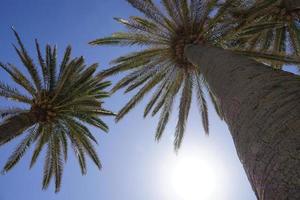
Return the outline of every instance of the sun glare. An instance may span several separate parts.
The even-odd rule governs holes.
[[[199,157],[185,157],[178,160],[175,165],[171,175],[172,186],[174,190],[181,200],[206,200],[210,199],[216,189],[217,179],[213,166],[209,163],[199,159]]]

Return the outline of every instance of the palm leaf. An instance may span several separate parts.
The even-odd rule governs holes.
[[[196,89],[197,98],[200,114],[201,112],[202,122],[202,124],[205,132],[208,136],[209,130],[209,126],[207,104],[204,96],[203,89],[203,80],[199,80],[201,79],[197,75],[194,76],[196,84],[195,90]]]
[[[180,147],[183,137],[184,131],[185,131],[185,127],[189,112],[191,103],[192,91],[192,82],[191,78],[189,74],[187,74],[184,81],[184,86],[182,91],[181,100],[180,98],[179,115],[177,125],[176,127],[175,140],[174,142],[175,150],[178,150]]]
[[[15,49],[20,58],[30,75],[32,79],[35,84],[37,91],[40,91],[42,87],[41,82],[41,80],[38,73],[37,69],[32,60],[28,54],[17,32],[12,28],[13,31],[17,39],[18,43],[20,47],[20,49],[14,46]]]
[[[13,100],[18,101],[24,103],[31,104],[32,102],[32,100],[28,97],[22,94],[15,88],[13,88],[6,84],[0,81],[0,96]]]
[[[31,144],[34,140],[36,136],[38,127],[34,127],[30,129],[29,128],[28,134],[19,144],[15,150],[9,158],[4,167],[3,170],[5,173],[14,167],[19,161],[23,156],[28,149]]]
[[[153,87],[159,83],[159,82],[163,77],[164,73],[159,73],[155,75],[154,76],[154,77],[145,84],[140,90],[120,111],[117,115],[116,117],[116,121],[119,121],[122,117],[123,119],[124,115],[128,113],[143,97],[146,93],[150,91]]]
[[[264,53],[260,53],[255,51],[247,51],[236,49],[231,50],[235,52],[237,52],[236,53],[250,57],[257,59],[263,59],[267,60],[276,61],[283,63],[290,64],[299,64],[300,62],[300,61],[299,57],[294,56],[290,56],[279,54]]]
[[[0,63],[0,67],[2,67],[13,79],[18,85],[22,87],[26,90],[33,96],[35,96],[36,92],[36,91],[34,87],[30,82],[16,67],[11,64],[3,65],[5,64]]]

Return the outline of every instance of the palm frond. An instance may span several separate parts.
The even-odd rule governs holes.
[[[31,83],[16,67],[11,64],[3,65],[5,64],[0,63],[0,67],[2,67],[12,78],[18,85],[22,87],[26,90],[33,96],[35,96],[36,92],[36,91],[34,87]]]
[[[91,45],[148,45],[154,43],[158,44],[157,45],[166,43],[167,42],[161,39],[157,40],[156,40],[139,33],[131,34],[124,32],[117,32],[119,33],[114,33],[112,36],[95,40],[95,41],[90,42]]]
[[[282,63],[291,64],[300,64],[300,60],[299,57],[295,56],[288,56],[283,54],[275,53],[277,54],[259,52],[255,51],[249,51],[237,49],[233,49],[232,51],[237,53],[243,55],[257,59],[260,59],[272,61],[277,61]]]
[[[100,160],[94,147],[92,144],[85,136],[81,135],[77,135],[78,139],[84,148],[85,151],[93,161],[98,168],[99,169],[103,168],[102,167]]]
[[[0,96],[12,100],[24,103],[30,104],[32,103],[32,99],[29,97],[22,94],[15,88],[13,88],[6,84],[1,81],[0,82]]]
[[[40,91],[42,87],[41,80],[38,72],[36,67],[33,62],[33,61],[28,54],[17,32],[12,28],[13,31],[17,39],[18,43],[20,47],[20,49],[14,46],[15,49],[20,58],[30,75],[32,79],[35,84],[37,91]]]
[[[196,88],[195,86],[196,91],[198,104],[202,119],[202,123],[204,130],[207,135],[209,134],[209,124],[208,115],[207,104],[204,96],[203,87],[203,80],[200,80],[200,77],[196,74],[194,77],[196,84]]]
[[[160,25],[160,27],[168,30],[171,31],[173,27],[171,23],[155,5],[151,0],[143,1],[145,0],[127,0],[133,7],[137,9],[141,12],[147,17],[155,22]]]
[[[47,68],[46,64],[41,52],[40,47],[40,46],[37,39],[35,39],[35,43],[38,56],[39,63],[42,71],[43,79],[43,88],[48,88],[49,82],[49,72]]]
[[[144,118],[146,117],[153,107],[163,92],[164,91],[166,90],[167,85],[171,84],[169,79],[165,79],[160,85],[153,94],[152,97],[146,106],[144,112]]]
[[[127,93],[133,90],[143,84],[153,76],[160,68],[160,66],[157,66],[153,67],[149,67],[146,72],[142,73],[141,75],[137,77],[133,80],[132,80],[130,85],[129,85],[125,91],[125,93]]]
[[[170,72],[170,73],[166,75],[166,81],[168,81],[163,91],[158,102],[157,102],[155,107],[154,107],[151,115],[153,116],[157,115],[155,114],[160,111],[160,110],[164,105],[167,98],[170,94],[171,92],[171,88],[176,86],[173,85],[175,84],[181,84],[181,82],[179,83],[177,82],[178,78],[182,77],[178,75],[177,77],[173,74],[175,73]],[[176,82],[175,80],[174,82],[175,78],[173,77],[176,77],[176,78]]]
[[[36,137],[37,133],[38,127],[33,127],[28,131],[28,135],[21,141],[15,150],[11,155],[5,165],[3,169],[3,170],[5,173],[13,168],[19,161],[23,156],[28,149],[29,147]]]
[[[78,160],[79,165],[81,170],[82,175],[85,175],[87,172],[86,165],[86,161],[84,151],[82,145],[75,139],[77,138],[70,137],[72,146],[76,157]]]
[[[178,71],[175,75],[174,81],[171,86],[169,91],[168,92],[166,97],[164,100],[163,106],[164,106],[162,111],[161,114],[159,122],[156,131],[155,138],[158,142],[159,141],[167,124],[172,111],[173,104],[177,93],[179,91],[182,81],[182,74],[179,72]]]
[[[35,147],[31,160],[30,164],[30,168],[32,168],[41,152],[44,146],[49,139],[49,128],[47,127],[39,126],[38,134],[36,140],[38,139],[38,140]]]
[[[87,137],[97,144],[97,140],[96,139],[93,135],[89,130],[87,127],[86,127],[81,123],[71,118],[66,118],[67,124],[69,126],[70,130],[77,134],[80,133],[80,136],[85,136]]]
[[[53,51],[49,45],[47,45],[46,48],[47,55],[46,60],[47,66],[48,64],[49,74],[49,89],[51,92],[54,88],[56,84],[57,79],[56,76],[57,72],[56,67],[56,59],[57,61],[56,54],[56,46],[54,46]]]
[[[239,32],[237,37],[239,38],[243,37],[247,37],[260,32],[271,29],[281,29],[286,26],[284,23],[280,22],[267,22],[265,23],[261,23],[249,26],[250,27],[245,27],[244,29]]]
[[[162,80],[164,73],[162,72],[157,74],[156,73],[153,78],[146,83],[139,91],[120,111],[117,115],[116,117],[116,121],[118,121],[122,118],[123,118],[125,114],[126,114],[142,99],[146,93],[150,91],[154,86],[158,84],[160,80]]]
[[[63,170],[63,164],[62,151],[61,149],[59,137],[56,134],[54,138],[53,137],[54,142],[53,140],[54,145],[53,146],[54,148],[52,149],[54,157],[54,164],[53,173],[55,176],[55,191],[56,193],[60,191],[62,178]]]
[[[192,87],[193,87],[191,78],[189,74],[187,74],[184,81],[184,86],[182,91],[181,100],[180,98],[179,115],[177,125],[176,127],[175,140],[174,142],[175,150],[178,150],[180,147],[183,137],[185,129],[185,127],[189,112],[191,103],[192,91]]]
[[[48,188],[50,182],[53,175],[54,160],[53,157],[53,150],[51,149],[55,148],[53,146],[53,141],[51,140],[49,140],[47,147],[46,157],[45,160],[43,172],[43,181],[42,185],[43,185],[42,189],[44,190]]]
[[[61,146],[61,148],[63,152],[64,157],[64,161],[66,162],[68,157],[68,140],[66,136],[66,133],[63,131],[62,130],[58,136],[59,138],[59,142]]]

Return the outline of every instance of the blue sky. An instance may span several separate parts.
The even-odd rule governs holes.
[[[105,119],[110,127],[109,135],[93,128],[94,133],[100,142],[97,148],[104,168],[100,171],[90,161],[87,176],[81,176],[78,164],[74,157],[70,156],[65,167],[61,192],[55,195],[52,184],[46,192],[41,190],[43,162],[42,156],[35,167],[29,171],[29,161],[33,151],[28,152],[16,167],[6,175],[0,176],[0,200],[18,200],[22,199],[39,200],[80,200],[84,199],[93,200],[103,199],[108,200],[184,200],[182,196],[178,195],[179,191],[172,186],[172,172],[178,160],[185,157],[192,157],[207,163],[219,180],[210,199],[202,200],[238,200],[243,199],[254,200],[255,198],[238,158],[229,132],[225,123],[219,120],[210,103],[210,137],[205,137],[196,106],[193,104],[183,144],[177,156],[173,150],[173,136],[177,115],[173,115],[160,143],[154,142],[154,134],[157,118],[143,120],[142,116],[145,100],[123,120],[116,124],[109,118]],[[0,61],[13,63],[20,67],[20,63],[11,45],[15,40],[10,27],[14,26],[21,36],[30,54],[35,58],[34,39],[37,38],[43,47],[46,43],[55,44],[59,47],[58,53],[60,58],[66,46],[71,43],[73,49],[73,56],[83,55],[88,63],[100,62],[100,69],[107,68],[110,60],[130,51],[130,48],[108,47],[93,47],[86,44],[91,40],[124,29],[112,17],[126,17],[139,14],[123,0],[25,0],[0,0]],[[131,95],[123,95],[122,90],[106,100],[105,107],[117,112],[128,100]],[[17,140],[0,148],[0,165],[2,167],[19,140]],[[3,70],[0,70],[0,79],[6,82],[11,82]],[[0,107],[11,106],[7,101],[0,99]],[[117,77],[111,81],[117,81]]]

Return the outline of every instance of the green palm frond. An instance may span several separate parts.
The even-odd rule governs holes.
[[[14,28],[12,29],[17,39],[18,43],[20,47],[20,49],[18,49],[15,45],[14,47],[21,60],[23,64],[26,68],[30,75],[34,83],[37,90],[38,91],[40,91],[42,88],[41,80],[36,66],[34,65],[33,61],[28,54],[18,34],[15,30]]]
[[[27,91],[33,96],[36,94],[36,91],[32,83],[23,75],[21,71],[19,71],[16,67],[9,63],[5,65],[1,63],[0,62],[0,67],[4,69],[12,78],[15,82],[16,83]]]
[[[144,96],[147,92],[148,92],[162,80],[164,73],[162,72],[153,76],[153,78],[147,82],[139,92],[135,95],[134,96],[121,110],[117,115],[116,118],[117,122],[118,121],[134,107]]]
[[[174,24],[172,24],[170,20],[166,17],[163,14],[156,6],[152,1],[152,0],[143,1],[137,0],[127,0],[127,2],[131,4],[133,7],[137,9],[141,12],[148,18],[154,22],[161,28],[167,30],[165,31],[170,31],[174,30]]]
[[[182,73],[179,71],[181,70],[176,70],[175,77],[168,80],[175,80],[174,82],[170,83],[168,89],[165,90],[165,97],[162,98],[163,100],[159,102],[164,102],[162,103],[158,103],[158,105],[154,110],[155,114],[163,105],[163,110],[162,108],[160,119],[157,128],[155,138],[159,141],[165,128],[167,124],[172,111],[173,103],[178,92],[181,86],[182,80]]]
[[[250,37],[259,32],[266,30],[273,29],[278,30],[276,29],[281,29],[286,26],[285,25],[285,24],[281,22],[267,22],[265,23],[261,23],[246,27],[241,30],[236,37],[239,38],[247,37],[251,36]]]
[[[178,150],[180,147],[184,134],[186,123],[188,116],[191,104],[192,96],[192,86],[193,88],[192,80],[190,76],[190,74],[187,74],[184,81],[184,84],[181,96],[179,110],[179,115],[177,124],[176,129],[174,145],[175,145],[175,149]]]
[[[6,84],[1,81],[0,82],[0,96],[8,99],[11,100],[28,104],[30,104],[32,103],[32,99],[29,97],[20,93],[17,88],[13,88]]]
[[[65,135],[63,131],[60,131],[58,136],[56,137],[59,137],[59,142],[61,146],[61,148],[63,152],[64,161],[66,162],[68,157],[68,141],[66,133]]]
[[[105,132],[108,132],[108,127],[101,119],[96,117],[97,116],[82,114],[77,114],[76,117],[82,121],[90,125],[97,127],[101,129]]]
[[[89,130],[89,129],[80,122],[77,121],[71,118],[66,119],[68,120],[64,120],[66,121],[66,125],[68,126],[71,131],[71,133],[74,133],[81,132],[80,136],[87,137],[91,140],[97,144],[97,140],[96,139]]]
[[[260,1],[256,0],[246,6],[242,1],[236,1],[236,10],[232,9],[232,18],[240,18],[240,26],[236,29],[234,34],[231,34],[231,40],[235,41],[234,48],[239,48],[241,51],[246,45],[247,50],[251,50],[256,51],[258,55],[261,52],[266,53],[271,53],[275,55],[299,57],[300,48],[298,35],[300,35],[300,29],[299,25],[300,15],[299,8],[292,9],[287,6],[286,1],[276,0],[264,0]],[[277,68],[282,68],[284,63],[279,63],[270,56],[270,60],[266,59],[263,62]],[[259,40],[254,40],[257,35],[260,35]],[[296,61],[294,64],[299,65]]]
[[[278,54],[272,53],[267,53],[254,51],[250,51],[237,49],[232,49],[232,51],[237,53],[243,55],[250,57],[267,61],[274,61],[287,64],[300,64],[300,57],[296,56],[288,56],[283,53],[276,53]]]
[[[158,37],[157,38],[149,37],[146,35],[139,33],[135,33],[117,32],[119,33],[115,33],[110,37],[100,39],[90,42],[90,44],[95,45],[139,45],[148,45],[153,43],[160,44],[166,43],[166,41],[165,40]]]
[[[152,33],[156,37],[160,38],[164,40],[165,32],[160,30],[156,24],[144,18],[136,16],[134,16],[127,20],[120,18],[114,18],[116,21],[124,25],[130,30],[143,33],[147,35],[149,32]]]
[[[56,46],[54,46],[53,51],[50,45],[47,45],[46,48],[46,63],[48,67],[49,75],[49,90],[52,91],[55,86],[56,81]]]
[[[35,143],[35,146],[31,160],[30,169],[35,164],[43,149],[46,148],[46,153],[44,167],[42,188],[47,190],[52,178],[55,179],[55,192],[59,192],[61,185],[64,165],[67,160],[68,148],[69,141],[78,159],[82,174],[86,174],[87,170],[86,168],[85,153],[91,158],[99,169],[101,168],[101,163],[93,144],[98,142],[93,134],[85,125],[92,125],[107,132],[109,127],[99,118],[102,116],[112,116],[116,114],[103,108],[103,99],[109,96],[108,92],[103,90],[110,85],[109,81],[103,81],[95,75],[98,64],[86,66],[83,57],[75,58],[71,58],[71,47],[68,46],[60,64],[57,64],[57,49],[48,45],[46,47],[45,55],[42,54],[39,44],[36,39],[35,43],[40,70],[37,68],[29,56],[16,31],[14,32],[20,47],[15,47],[16,51],[25,67],[31,76],[28,78],[16,67],[11,64],[4,64],[0,63],[0,65],[11,77],[16,83],[28,92],[28,94],[23,94],[18,90],[0,81],[0,97],[25,103],[31,107],[27,109],[9,108],[0,110],[0,116],[4,118],[3,122],[0,126],[14,126],[12,116],[18,116],[22,114],[30,123],[25,123],[20,132],[29,132],[17,147],[4,166],[3,172],[5,173],[13,168],[24,155],[31,145]],[[2,144],[19,135],[21,133],[11,133],[12,135],[4,141],[0,141]]]
[[[173,70],[177,73],[175,77],[172,75],[174,75],[173,72],[168,75],[166,79],[167,83],[163,89],[162,93],[160,96],[159,100],[156,104],[152,111],[152,116],[155,116],[161,109],[164,106],[165,102],[170,95],[175,94],[173,95],[177,94],[178,91],[182,83],[184,74],[183,74],[181,70],[179,69],[178,71],[176,70],[177,71]]]
[[[60,137],[59,139],[58,135],[55,135],[54,140],[54,148],[51,150],[53,150],[54,158],[54,166],[55,184],[55,192],[59,192],[61,187],[61,183],[63,171],[63,153],[61,149],[61,147],[59,141]]]
[[[48,126],[38,126],[40,127],[38,131],[39,134],[37,135],[36,140],[37,140],[32,157],[31,156],[30,168],[32,168],[36,162],[38,157],[40,154],[50,135],[48,131]]]
[[[35,40],[35,44],[37,52],[39,64],[40,65],[43,77],[43,88],[48,88],[49,82],[49,71],[47,67],[44,59],[41,52],[39,44],[36,38]]]
[[[202,119],[203,128],[204,128],[206,134],[209,134],[209,127],[208,114],[207,105],[203,90],[204,84],[203,85],[203,80],[201,80],[197,74],[194,77],[195,80],[194,81],[196,84],[196,88],[195,86],[196,91],[198,104],[200,113],[201,113]]]
[[[9,158],[3,169],[3,171],[8,171],[14,167],[23,156],[26,152],[36,137],[37,132],[38,128],[36,127],[34,127],[28,130],[29,133],[28,134],[21,142],[17,147],[15,151],[13,153]]]
[[[161,82],[160,86],[158,86],[156,90],[153,94],[152,97],[146,106],[144,112],[144,117],[146,117],[149,113],[161,95],[165,89],[166,86],[171,84],[169,80],[167,79],[166,79],[162,82]]]
[[[43,189],[47,189],[51,180],[51,179],[53,176],[53,168],[54,162],[52,150],[53,146],[53,141],[50,139],[47,146],[46,158],[45,158],[43,174]]]
[[[76,139],[76,138],[71,137],[71,142],[73,149],[74,152],[76,157],[78,160],[80,167],[82,175],[85,175],[87,172],[86,165],[86,161],[83,147],[82,146]]]

